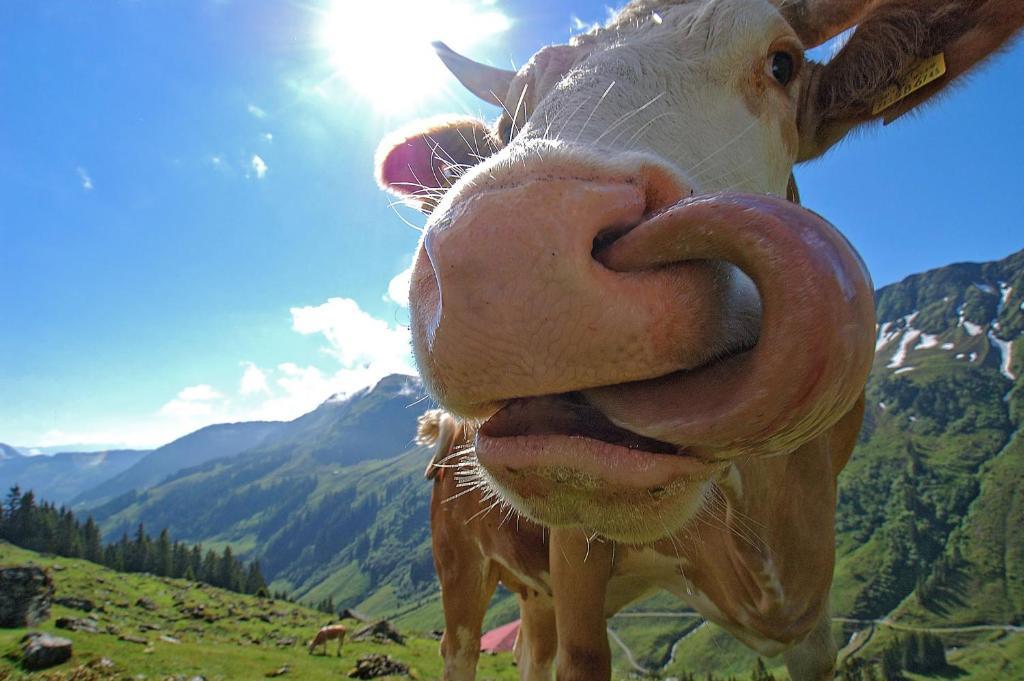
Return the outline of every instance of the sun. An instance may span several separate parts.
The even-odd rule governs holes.
[[[429,46],[432,40],[444,40],[460,51],[468,52],[509,28],[512,22],[497,6],[496,0],[334,0],[323,17],[320,39],[329,56],[331,64],[344,83],[378,110],[392,112],[416,107],[444,93],[450,77]]]

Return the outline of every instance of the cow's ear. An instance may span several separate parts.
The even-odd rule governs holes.
[[[496,152],[500,147],[494,134],[482,121],[474,118],[453,116],[422,121],[391,135],[380,144],[376,156],[376,175],[378,183],[383,189],[400,196],[409,203],[427,212],[432,210],[446,190],[469,168]]]
[[[821,155],[856,126],[881,119],[887,123],[931,99],[972,68],[1007,44],[1024,27],[1024,0],[877,0],[862,18],[849,40],[839,53],[826,64],[810,64],[804,82],[800,110],[799,126],[801,139],[799,160],[808,160]]]

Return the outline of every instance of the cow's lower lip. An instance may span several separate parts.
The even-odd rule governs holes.
[[[721,464],[694,456],[673,444],[645,437],[614,425],[599,411],[575,395],[565,395],[517,399],[506,405],[480,427],[476,444],[476,456],[482,466],[493,473],[520,475],[536,474],[555,479],[583,476],[587,479],[620,487],[652,489],[687,479],[707,479]]]

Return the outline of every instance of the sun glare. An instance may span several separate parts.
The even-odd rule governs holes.
[[[443,40],[459,51],[468,52],[509,28],[511,21],[496,5],[496,0],[391,0],[387,2],[334,0],[323,20],[321,39],[333,66],[346,85],[370,102],[377,110],[394,111],[415,107],[443,92],[450,77],[429,45],[432,40]]]

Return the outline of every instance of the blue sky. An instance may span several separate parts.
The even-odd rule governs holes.
[[[605,3],[580,0],[451,0],[411,3],[409,7],[447,7],[445,22],[428,13],[401,22],[403,2],[369,3],[358,17],[340,17],[330,2],[239,0],[60,2],[0,3],[0,94],[0,329],[0,441],[18,445],[105,444],[155,445],[216,420],[295,417],[338,390],[353,390],[387,371],[408,369],[406,312],[395,277],[406,268],[417,241],[418,215],[394,209],[372,180],[372,158],[380,137],[415,118],[450,111],[496,115],[443,78],[420,49],[436,37],[497,66],[522,63],[543,44],[566,40],[575,16],[588,22],[605,19]],[[863,254],[879,285],[952,261],[997,259],[1024,247],[1020,213],[1024,48],[1019,43],[937,105],[885,129],[872,129],[798,172],[804,202],[833,221]],[[331,39],[348,48],[328,50]]]

